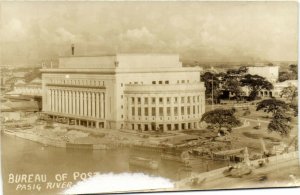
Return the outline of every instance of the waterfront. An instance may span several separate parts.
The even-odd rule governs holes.
[[[55,174],[67,173],[69,175],[73,175],[75,171],[81,173],[96,172],[105,173],[142,172],[149,175],[160,176],[169,179],[173,182],[183,178],[189,176],[191,170],[187,170],[179,163],[171,161],[166,161],[160,160],[160,152],[140,151],[128,148],[119,148],[112,150],[95,150],[75,149],[57,148],[48,146],[47,148],[41,144],[15,137],[2,134],[1,138],[2,148],[2,168],[4,188],[4,194],[51,194],[60,192],[62,189],[47,189],[47,191],[40,191],[35,190],[27,191],[16,191],[16,184],[8,184],[8,174],[47,174],[47,181],[53,181]],[[159,166],[158,170],[149,170],[128,165],[128,159],[132,156],[140,156],[153,159],[159,161]],[[208,167],[210,170],[225,166],[227,164],[222,161],[215,161],[203,160],[203,163],[191,169],[196,172],[201,172],[206,171]]]

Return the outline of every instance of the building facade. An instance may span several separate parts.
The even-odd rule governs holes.
[[[279,77],[279,66],[249,66],[248,69],[248,73],[252,75],[258,75],[263,77],[270,82],[273,83],[277,82]]]
[[[66,119],[69,123],[97,128],[118,129],[130,129],[143,131],[158,130],[172,130],[193,129],[198,127],[202,115],[205,111],[205,90],[204,85],[200,80],[200,73],[201,69],[198,67],[183,67],[178,55],[158,54],[119,54],[111,56],[89,57],[64,57],[59,59],[59,68],[42,69],[42,80],[43,112],[54,119],[61,118]]]

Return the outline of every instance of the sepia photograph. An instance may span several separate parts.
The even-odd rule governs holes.
[[[2,195],[100,194],[117,193],[194,191],[300,187],[300,172],[298,139],[298,1],[160,1],[0,1],[0,93],[1,161]]]

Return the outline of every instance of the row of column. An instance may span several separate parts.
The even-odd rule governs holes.
[[[148,114],[147,116],[151,117],[152,115],[152,108],[156,108],[155,109],[155,116],[160,116],[160,112],[159,108],[163,108],[163,115],[164,117],[171,116],[172,118],[175,116],[188,116],[192,115],[199,116],[199,117],[203,114],[204,110],[204,98],[198,96],[199,98],[199,103],[198,101],[187,106],[178,99],[179,100],[176,104],[172,101],[169,103],[165,102],[167,97],[163,97],[163,104],[162,104],[158,102],[158,98],[156,98],[156,102],[155,107],[152,106],[154,105],[148,104],[144,104],[144,98],[141,98],[141,103],[138,103],[137,98],[138,97],[134,97],[135,99],[134,104],[132,104],[132,97],[128,97],[127,99],[127,103],[128,107],[127,114],[130,118],[136,116],[140,116],[142,117],[146,116],[145,113],[145,108],[148,108]],[[152,96],[151,98],[150,96],[147,101],[151,101]],[[139,115],[139,109],[141,109],[141,114]],[[177,108],[177,113],[175,113],[175,108]],[[168,109],[170,109],[170,114],[168,114]],[[181,111],[182,107],[184,108],[183,112]],[[190,110],[188,115],[188,106]],[[132,115],[133,111],[134,108],[134,116]],[[194,108],[195,110],[195,115],[194,112]]]
[[[48,110],[52,112],[59,112],[65,114],[70,114],[79,116],[83,116],[99,118],[105,118],[105,92],[82,91],[78,91],[59,89],[48,89]]]

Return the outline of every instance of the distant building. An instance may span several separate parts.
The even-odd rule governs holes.
[[[298,87],[298,80],[287,80],[283,82],[281,82],[273,83],[273,87],[275,87],[271,90],[261,90],[258,95],[260,97],[264,98],[271,97],[280,98],[284,98],[286,97],[281,97],[282,90],[287,87],[292,86]]]
[[[272,83],[274,83],[278,81],[279,73],[279,66],[249,66],[248,69],[248,73],[252,75],[258,75],[263,77],[267,80]]]
[[[200,73],[201,69],[198,67],[183,67],[178,55],[156,54],[116,54],[118,55],[93,57],[63,57],[59,59],[59,67],[54,69],[42,69],[42,86],[43,112],[54,119],[66,118],[70,122],[88,127],[97,128],[108,128],[140,130],[142,131],[159,130],[166,131],[197,128],[202,115],[205,111],[205,90],[204,83],[200,81]]]

